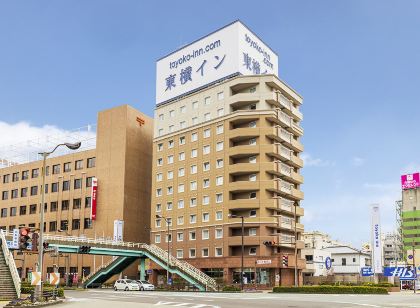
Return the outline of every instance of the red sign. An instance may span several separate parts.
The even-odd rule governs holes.
[[[402,189],[404,190],[408,189],[412,189],[420,187],[420,177],[419,173],[413,173],[415,174],[410,174],[402,175],[401,177],[401,181]]]
[[[91,221],[96,220],[97,198],[97,191],[98,187],[97,182],[97,178],[93,178],[92,181],[91,201]]]

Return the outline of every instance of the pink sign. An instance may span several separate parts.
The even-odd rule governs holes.
[[[413,173],[415,174],[411,174],[403,175],[401,177],[401,182],[402,188],[403,190],[408,189],[413,189],[419,187],[420,187],[420,177],[419,173]]]

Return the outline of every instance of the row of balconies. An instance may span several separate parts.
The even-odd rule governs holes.
[[[298,189],[294,188],[292,184],[287,182],[280,179],[272,180],[248,181],[238,181],[229,183],[229,191],[233,193],[250,192],[260,190],[266,190],[277,194],[283,196],[287,197],[294,200],[302,200],[304,196],[302,192]]]
[[[281,240],[281,236],[244,236],[244,245],[249,246],[258,246],[262,245],[264,241],[274,241],[277,243],[273,246],[277,247],[294,248],[295,242],[294,244],[294,239],[291,241],[286,241],[288,240],[283,241]],[[232,236],[228,238],[228,245],[231,246],[241,246],[241,237],[240,235],[238,236]],[[300,249],[304,248],[304,242],[303,240],[299,240],[295,243],[297,244],[297,248]]]
[[[294,215],[295,210],[294,206],[289,206],[285,203],[280,199],[269,199],[265,201],[261,202],[261,200],[257,199],[241,199],[229,200],[228,203],[229,210],[243,210],[254,209],[258,208],[265,207],[271,210],[275,210],[277,212],[282,213],[286,213],[290,215]],[[304,216],[304,209],[299,206],[296,206],[296,216]]]

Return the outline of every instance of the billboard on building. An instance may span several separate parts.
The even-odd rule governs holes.
[[[228,77],[240,74],[245,75],[272,74],[278,75],[278,56],[250,30],[240,21],[236,21],[162,58],[157,61],[156,90],[156,102],[159,104],[199,89],[203,87]]]
[[[123,241],[123,231],[124,221],[122,220],[114,220],[114,233],[113,240],[117,242]]]
[[[401,175],[401,185],[403,190],[410,189],[412,189],[420,187],[420,177],[419,173],[415,173],[411,174]]]
[[[91,221],[96,220],[97,201],[97,191],[98,187],[97,178],[92,178],[91,197]]]
[[[373,271],[375,274],[382,273],[383,269],[382,256],[382,245],[381,236],[380,219],[380,215],[379,206],[375,205],[372,208],[372,227],[371,225],[372,231],[372,253]]]

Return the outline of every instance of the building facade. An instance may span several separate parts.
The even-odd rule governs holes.
[[[299,279],[306,262],[301,257],[303,224],[299,223],[304,211],[300,206],[303,194],[300,188],[303,178],[300,173],[303,163],[299,155],[303,149],[300,139],[303,133],[300,123],[302,116],[299,107],[303,100],[297,93],[274,75],[258,75],[254,76],[239,76],[190,94],[183,98],[157,107],[155,111],[155,136],[153,144],[154,160],[153,164],[152,227],[151,242],[167,250],[167,227],[165,219],[169,222],[170,253],[187,261],[208,274],[227,283],[239,283],[241,260],[241,219],[235,217],[244,216],[244,262],[245,282],[254,282],[265,285],[292,285],[294,280],[294,267],[297,263]],[[282,256],[288,256],[288,265],[282,265]],[[297,254],[295,259],[295,244],[297,248]]]
[[[403,260],[403,252],[401,248],[402,244],[401,242],[401,238],[398,233],[394,232],[393,233],[389,233],[383,234],[382,238],[383,244],[383,256],[384,266],[396,266],[400,264]]]
[[[339,243],[333,240],[328,234],[322,232],[316,231],[311,232],[304,232],[302,237],[304,241],[304,249],[302,249],[302,256],[306,261],[306,267],[303,271],[303,275],[306,277],[311,277],[326,276],[332,274],[332,272],[326,268],[325,262],[328,257],[332,258],[331,257],[331,252],[324,250],[324,248],[336,245]]]
[[[46,196],[44,207],[45,211],[44,229],[45,233],[94,238],[104,237],[111,239],[114,235],[114,220],[124,221],[123,239],[127,241],[142,242],[149,242],[151,178],[153,120],[130,106],[125,105],[99,112],[98,116],[96,136],[96,149],[80,151],[49,158],[47,160],[45,192]],[[11,230],[21,227],[40,228],[40,210],[42,183],[42,161],[32,161],[0,169],[0,189],[2,196],[0,203],[0,229]],[[75,280],[87,275],[95,268],[108,261],[109,257],[96,257],[85,255],[54,255],[49,253],[45,255],[45,271],[52,271],[53,264],[57,264],[62,278],[66,272]],[[23,278],[34,268],[38,256],[26,253],[16,262]],[[91,197],[93,178],[97,178],[97,197],[96,220],[91,219]]]

